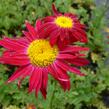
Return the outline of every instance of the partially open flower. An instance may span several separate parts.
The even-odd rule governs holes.
[[[65,90],[69,90],[70,88],[70,82],[68,74],[67,76],[67,71],[69,71],[81,76],[85,75],[84,74],[80,72],[81,71],[74,66],[81,66],[86,65],[88,64],[88,60],[84,58],[84,55],[80,53],[82,52],[80,51],[84,51],[89,49],[85,47],[74,46],[70,45],[66,45],[63,49],[59,49],[57,45],[51,46],[48,40],[38,34],[38,29],[39,31],[41,26],[41,22],[39,19],[36,23],[36,27],[35,28],[32,26],[27,22],[26,21],[26,26],[28,30],[29,31],[23,31],[23,32],[25,36],[21,38],[17,39],[14,38],[14,39],[6,37],[5,37],[1,40],[0,41],[0,45],[6,48],[4,52],[0,58],[0,63],[5,64],[15,65],[19,67],[14,73],[8,80],[7,82],[9,83],[17,79],[18,78],[20,78],[19,82],[18,80],[18,85],[20,85],[22,80],[27,76],[29,76],[30,77],[29,82],[29,92],[32,92],[34,89],[37,97],[38,92],[41,91],[45,99],[46,97],[46,93],[48,77],[48,73],[50,73],[60,84],[63,88]],[[70,65],[73,64],[73,66]]]
[[[40,34],[44,35],[43,34],[47,36],[45,37],[50,37],[50,44],[53,45],[57,43],[60,46],[58,47],[63,47],[63,45],[70,44],[73,42],[75,42],[79,41],[85,43],[87,42],[87,36],[85,30],[85,25],[81,24],[76,15],[69,13],[67,13],[63,14],[58,12],[55,7],[53,3],[52,7],[54,14],[53,16],[48,16],[43,19],[43,23],[44,22],[41,28],[40,33]],[[61,42],[61,46],[60,44]]]

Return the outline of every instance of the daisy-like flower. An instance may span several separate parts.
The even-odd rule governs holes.
[[[45,37],[50,37],[50,41],[51,45],[53,45],[57,43],[60,46],[58,47],[68,44],[72,44],[70,43],[79,41],[85,43],[87,42],[87,36],[85,30],[85,25],[81,24],[76,15],[69,13],[64,13],[66,14],[59,13],[55,7],[54,3],[52,6],[52,9],[54,13],[54,15],[52,16],[44,17],[46,18],[42,19],[44,24],[43,25],[40,31],[40,34],[44,34],[47,36]]]
[[[64,47],[64,48],[60,50],[57,45],[51,46],[48,40],[40,36],[39,37],[38,30],[40,30],[41,25],[41,21],[39,19],[36,23],[36,27],[35,28],[28,23],[30,22],[26,22],[26,26],[28,31],[23,31],[23,32],[25,36],[21,38],[15,39],[17,38],[12,39],[12,38],[5,37],[1,40],[0,41],[0,45],[4,47],[6,49],[5,50],[0,58],[0,63],[5,64],[16,65],[18,68],[14,73],[8,80],[7,82],[9,83],[19,78],[18,83],[19,87],[24,78],[28,76],[30,77],[29,80],[29,92],[32,92],[34,89],[35,91],[36,97],[38,93],[40,90],[45,99],[46,98],[46,94],[48,77],[48,73],[52,75],[60,84],[64,90],[69,90],[70,88],[70,82],[68,74],[67,76],[67,71],[69,71],[81,76],[85,75],[84,74],[80,72],[80,70],[75,67],[78,66],[88,65],[88,60],[84,58],[84,55],[80,52],[83,51],[87,51],[88,49],[87,47],[83,47],[68,45]],[[73,64],[72,66],[70,65]]]

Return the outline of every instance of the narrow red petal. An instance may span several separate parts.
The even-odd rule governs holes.
[[[58,79],[62,81],[68,81],[69,77],[66,73],[67,72],[63,70],[59,67],[58,67],[56,63],[52,64],[54,65],[54,69],[57,73],[58,75]]]
[[[58,80],[62,87],[63,87],[64,91],[68,89],[69,91],[70,87],[70,82],[69,77],[65,71],[61,69],[55,64],[53,64],[53,68],[54,66],[53,70],[54,68],[55,72],[57,72],[58,76]]]
[[[70,84],[70,80],[66,81],[59,81],[60,84],[64,90],[64,91],[69,90],[70,90],[70,86],[71,88]]]
[[[64,29],[60,29],[60,39],[63,43],[64,38],[65,40],[66,35],[65,34],[65,30]],[[67,35],[67,37],[68,37],[68,36]]]
[[[49,73],[57,80],[58,80],[58,77],[57,72],[56,74],[51,66],[49,66],[48,69]]]
[[[47,88],[48,78],[48,71],[45,69],[43,69],[42,74],[42,82],[41,89],[40,89],[44,98],[46,99],[46,98],[47,90],[46,92]]]
[[[42,23],[42,22],[39,18],[37,21],[36,19],[35,29],[36,31],[40,30]]]
[[[85,74],[83,74],[80,70],[75,67],[70,66],[65,63],[61,61],[57,61],[58,64],[57,65],[61,68],[66,71],[69,71],[73,73],[81,76],[85,76]]]
[[[39,90],[41,90],[42,78],[42,70],[40,73],[40,78],[39,82],[36,87],[35,92],[35,96],[37,97]]]
[[[42,87],[45,89],[47,89],[48,77],[48,73],[46,69],[44,69],[42,73],[43,73],[42,78]]]
[[[35,67],[34,71],[33,71],[29,81],[29,92],[30,92],[35,89],[36,91],[37,89],[37,93],[40,89],[40,86],[39,85],[41,84],[42,76],[42,71],[40,69],[36,68]]]
[[[25,48],[25,46],[23,44],[16,40],[9,38],[5,38],[1,40],[0,41],[0,45],[8,49],[13,50],[20,50]]]
[[[61,51],[62,53],[67,52],[73,52],[71,53],[82,51],[88,51],[90,49],[87,47],[74,46],[69,45],[67,46]]]
[[[41,87],[41,89],[40,89],[42,94],[44,98],[45,99],[46,99],[47,91]],[[36,96],[37,96],[37,95],[36,94]]]
[[[39,31],[39,34],[40,38],[45,38],[50,36],[50,33],[54,31],[55,29],[56,31],[56,27],[51,23],[46,23],[42,25]]]
[[[67,60],[68,62],[77,66],[81,66],[88,65],[90,63],[89,60],[88,60],[84,58],[76,58],[72,60]]]
[[[31,36],[31,37],[33,40],[37,38],[37,33],[34,28],[30,23],[26,21],[26,23],[25,23],[28,30]]]
[[[87,36],[84,30],[78,29],[77,28],[74,30],[78,30],[74,32],[76,33],[72,33],[74,34],[78,37],[81,42],[87,43],[88,41]]]
[[[53,22],[55,18],[54,16],[48,16],[43,19],[44,23],[49,22]]]
[[[56,43],[58,39],[59,33],[56,29],[55,32],[54,30],[50,36],[50,43],[52,47],[55,43],[56,45]]]
[[[83,74],[80,70],[75,67],[69,67],[69,71],[73,73],[81,76],[85,76],[85,74]]]
[[[28,41],[32,42],[33,40],[33,39],[29,32],[23,31],[22,31],[25,36],[27,37]]]
[[[55,25],[51,24],[46,28],[46,32],[45,30],[46,33],[44,34],[48,35],[52,35],[52,32],[58,29],[57,28]]]
[[[13,81],[22,76],[25,76],[23,77],[28,76],[28,73],[32,73],[33,69],[34,68],[30,65],[26,65],[28,66],[23,66],[17,69],[12,76],[8,79],[7,83],[9,83]]]
[[[5,64],[18,65],[20,66],[29,64],[30,62],[29,58],[28,57],[25,53],[21,52],[23,53],[19,52],[18,53],[11,51],[5,51],[1,57],[0,58],[0,63]]]
[[[59,54],[57,57],[57,59],[63,59],[61,60],[66,59],[73,59],[77,58],[77,56],[69,54]]]
[[[64,16],[71,17],[73,19],[71,20],[76,19],[77,19],[77,15],[70,13],[65,13]]]
[[[23,78],[19,79],[17,83],[18,89],[22,88],[21,87],[22,82],[25,78],[26,77],[21,77]]]
[[[56,8],[54,2],[52,5],[52,8],[54,15],[58,15],[59,13]]]
[[[30,62],[27,58],[22,60],[23,59],[11,58],[13,59],[7,58],[0,58],[0,63],[5,64],[17,65],[20,66],[29,64]]]

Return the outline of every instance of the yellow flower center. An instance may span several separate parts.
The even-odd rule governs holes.
[[[44,67],[49,65],[53,63],[55,60],[58,53],[58,47],[57,46],[53,46],[53,48],[49,43],[49,41],[42,39],[38,40],[36,40],[30,43],[30,44],[27,50],[28,55],[32,64],[40,67]]]
[[[60,16],[56,18],[54,22],[55,22],[55,24],[62,28],[72,28],[73,24],[73,22],[71,18],[69,17],[64,16]]]

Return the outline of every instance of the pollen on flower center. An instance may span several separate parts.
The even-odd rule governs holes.
[[[56,18],[54,22],[56,22],[54,23],[60,27],[65,28],[72,28],[73,24],[73,22],[71,18],[69,17],[64,16],[60,16]]]
[[[58,53],[58,47],[57,46],[53,46],[53,48],[49,43],[49,41],[42,39],[38,40],[36,40],[30,43],[30,44],[27,50],[28,55],[32,64],[40,67],[44,67],[49,65],[53,63],[55,60]]]

